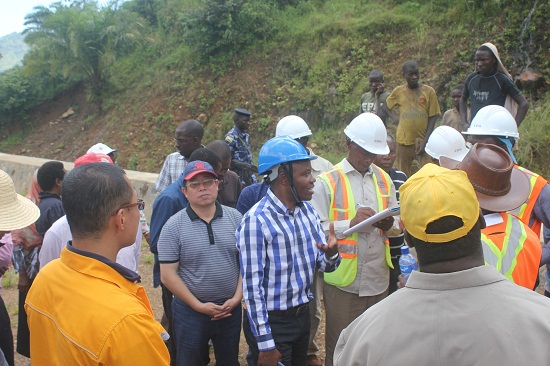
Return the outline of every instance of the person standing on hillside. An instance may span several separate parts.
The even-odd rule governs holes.
[[[16,193],[15,187],[12,179],[8,174],[0,169],[0,237],[13,230],[20,230],[28,227],[34,223],[40,216],[40,211],[33,201]],[[3,357],[9,366],[15,366],[14,360],[13,337],[11,326],[10,317],[8,313],[3,300],[0,295],[0,365]],[[0,267],[0,279],[7,270],[7,267]]]
[[[466,130],[469,126],[463,124],[461,119],[460,108],[460,101],[462,97],[464,87],[463,83],[455,86],[452,90],[451,95],[452,108],[446,111],[443,116],[441,123],[441,126],[449,126],[453,128],[459,132]],[[469,109],[466,114],[469,115]]]
[[[465,86],[460,103],[460,111],[462,123],[466,127],[470,125],[467,114],[467,108],[468,100],[470,101],[471,113],[470,118],[473,119],[481,108],[490,105],[497,105],[505,107],[515,118],[518,127],[525,117],[530,105],[513,82],[510,74],[506,69],[500,60],[497,48],[491,43],[485,43],[476,50],[475,57],[476,72],[469,74],[464,82]]]
[[[371,90],[368,92],[362,95],[360,103],[359,114],[368,112],[369,113],[373,113],[380,117],[385,126],[387,123],[387,117],[385,105],[386,105],[386,100],[390,93],[385,90],[384,79],[383,73],[379,70],[372,70],[369,74],[369,83]]]
[[[371,113],[363,113],[352,120],[343,132],[346,137],[347,157],[334,166],[334,170],[320,175],[316,181],[312,204],[322,223],[325,235],[329,234],[329,227],[333,225],[339,249],[343,256],[342,262],[336,271],[324,274],[324,300],[326,320],[325,342],[326,355],[325,366],[333,366],[333,354],[340,332],[369,307],[386,297],[388,293],[389,269],[392,265],[388,237],[401,234],[398,217],[388,217],[378,221],[369,229],[362,229],[351,234],[344,234],[346,231],[387,208],[392,208],[398,205],[394,184],[386,172],[372,163],[377,155],[389,154],[386,129],[379,117]]]
[[[374,161],[374,164],[383,169],[390,177],[395,187],[397,200],[399,203],[399,189],[403,183],[404,184],[408,177],[402,172],[393,168],[396,157],[396,142],[389,134],[386,140],[389,148],[389,153],[385,155],[377,155]],[[399,260],[401,253],[400,249],[404,244],[404,235],[401,231],[398,235],[388,236],[390,249],[391,260],[394,268],[390,268],[390,276],[389,281],[388,294],[391,294],[397,290],[398,276],[400,275]]]
[[[388,114],[397,125],[397,144],[396,155],[397,169],[403,171],[408,177],[412,173],[411,168],[415,159],[419,168],[430,161],[430,157],[425,153],[424,149],[428,139],[434,128],[437,117],[441,114],[436,94],[433,88],[419,82],[420,78],[419,68],[415,61],[406,61],[402,67],[402,74],[406,81],[406,84],[396,87],[386,101]],[[398,119],[393,112],[396,107],[399,111]]]
[[[161,171],[155,185],[156,191],[161,192],[180,177],[191,154],[194,151],[202,146],[201,142],[203,137],[204,129],[201,123],[193,119],[189,119],[180,124],[176,129],[174,138],[175,146],[179,151],[170,154],[166,158]]]
[[[234,125],[232,129],[226,134],[225,139],[231,150],[232,155],[231,168],[240,178],[243,187],[250,185],[257,182],[256,173],[258,172],[257,167],[253,165],[253,161],[250,143],[249,140],[250,135],[247,132],[250,126],[250,120],[251,112],[240,108],[236,108],[233,115]]]

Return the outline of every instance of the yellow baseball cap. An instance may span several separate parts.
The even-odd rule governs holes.
[[[470,231],[477,221],[479,216],[479,204],[474,190],[465,172],[456,170],[451,170],[432,164],[427,164],[414,174],[399,188],[400,196],[401,218],[407,231],[414,237],[425,242],[434,243],[446,243],[464,236]],[[426,233],[427,226],[432,222],[446,216],[454,216],[462,219],[463,226],[447,233],[435,234]]]

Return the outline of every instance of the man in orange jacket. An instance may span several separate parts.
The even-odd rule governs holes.
[[[54,260],[40,270],[27,296],[25,307],[31,336],[30,340],[32,365],[49,365],[169,365],[169,354],[163,340],[167,335],[161,325],[156,321],[144,288],[136,283],[141,279],[138,274],[116,263],[116,256],[121,249],[134,244],[140,217],[139,210],[143,209],[144,203],[138,200],[136,193],[122,169],[116,165],[103,163],[92,163],[77,167],[65,176],[63,187],[63,204],[73,238],[62,251],[59,259]]]

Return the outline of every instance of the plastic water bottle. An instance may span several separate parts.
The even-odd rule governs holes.
[[[409,247],[406,245],[404,245],[400,248],[401,252],[401,256],[399,260],[399,264],[401,273],[404,279],[407,280],[411,272],[418,269],[417,263],[414,257],[410,253]]]

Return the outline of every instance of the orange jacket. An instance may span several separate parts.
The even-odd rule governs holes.
[[[529,223],[534,206],[542,190],[548,182],[548,181],[541,176],[526,169],[520,166],[515,166],[526,174],[529,179],[530,183],[530,191],[529,196],[525,203],[516,209],[510,212],[517,216],[525,225],[529,226],[535,233],[540,238],[541,226],[541,221],[537,219],[530,225]]]
[[[143,287],[124,278],[114,269],[101,261],[72,252],[64,248],[59,259],[50,263],[39,272],[27,296],[25,307],[27,313],[30,332],[31,357],[33,366],[76,365],[112,365],[116,366],[155,365],[169,365],[169,355],[161,335],[165,331],[155,319],[148,299]]]
[[[542,249],[537,235],[526,225],[513,215],[508,213],[499,213],[504,222],[482,229],[482,244],[485,262],[488,265],[492,265],[501,273],[513,282],[529,289],[533,289],[537,278]]]

